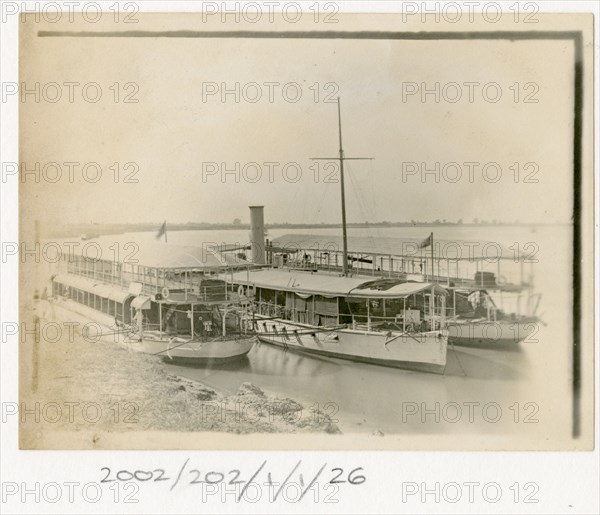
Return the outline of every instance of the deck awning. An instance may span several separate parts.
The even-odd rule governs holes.
[[[294,292],[298,297],[306,298],[312,295],[317,295],[328,298],[339,297],[346,297],[372,299],[394,299],[403,298],[422,292],[428,293],[433,292],[439,295],[444,295],[448,292],[440,285],[432,283],[382,279],[376,280],[369,280],[365,277],[343,277],[325,272],[314,273],[289,269],[265,269],[234,273],[230,275],[223,275],[224,280],[238,284],[280,291]]]
[[[100,283],[96,280],[84,277],[68,274],[60,274],[54,277],[54,282],[85,291],[91,294],[95,295],[121,303],[124,303],[128,297],[132,297],[133,295],[127,291],[112,285]]]
[[[98,284],[91,287],[93,288],[88,289],[89,292],[95,295],[108,299],[110,294],[112,290],[112,287],[108,285],[104,284]]]
[[[131,303],[131,307],[138,310],[140,309],[142,310],[146,310],[150,309],[151,305],[151,298],[147,296],[143,295],[141,295],[135,298]]]
[[[382,289],[379,288],[377,283],[381,281],[374,281],[368,282],[352,290],[349,295],[360,297],[375,297],[384,293],[388,296],[403,298],[423,292],[429,293],[433,292],[438,295],[445,295],[449,292],[437,283],[417,282],[404,282]]]
[[[133,295],[126,291],[116,288],[112,288],[108,294],[108,298],[119,303],[124,304],[128,297],[133,297]]]
[[[54,282],[78,289],[89,291],[94,287],[96,283],[87,278],[79,276],[68,274],[57,274],[53,279]]]

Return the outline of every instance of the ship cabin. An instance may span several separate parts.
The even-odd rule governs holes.
[[[143,245],[107,242],[105,237],[93,242],[94,251],[64,254],[58,266],[58,273],[52,276],[52,293],[55,298],[67,299],[111,317],[117,326],[127,327],[145,337],[167,338],[174,336],[203,340],[221,336],[246,335],[248,330],[245,313],[248,302],[231,289],[218,274],[227,270],[232,271],[252,266],[235,254],[218,252],[215,248],[195,247],[149,243]],[[117,258],[117,246],[125,257]]]
[[[442,329],[446,327],[446,290],[436,283],[409,282],[393,279],[367,280],[363,277],[345,277],[324,272],[315,272],[275,269],[261,269],[234,273],[227,279],[245,295],[253,298],[256,313],[268,317],[274,317],[305,325],[331,327],[342,326],[362,330],[400,330],[408,332],[418,332]]]

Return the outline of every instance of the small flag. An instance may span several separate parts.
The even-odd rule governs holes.
[[[167,240],[167,230],[166,221],[164,221],[156,236],[156,239],[160,239],[164,234],[165,237],[165,243]]]
[[[420,243],[419,248],[424,248],[429,246],[432,244],[433,234],[432,232],[427,238]]]

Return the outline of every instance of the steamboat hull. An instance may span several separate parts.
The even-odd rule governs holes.
[[[500,349],[516,347],[524,340],[536,343],[535,334],[538,328],[534,321],[523,322],[503,321],[496,321],[470,322],[466,321],[464,322],[450,322],[448,326],[448,338],[451,345],[474,347],[496,348]]]
[[[218,337],[212,340],[204,341],[185,341],[182,337],[174,338],[161,337],[157,334],[148,334],[141,337],[122,328],[117,328],[112,318],[97,311],[69,300],[46,302],[47,306],[38,311],[38,315],[45,319],[50,313],[52,318],[58,318],[72,321],[74,314],[81,322],[83,327],[88,326],[88,340],[93,341],[97,340],[111,341],[133,351],[160,356],[169,361],[199,364],[220,363],[241,359],[246,356],[252,348],[256,340],[256,336],[245,336],[236,338]]]
[[[125,339],[124,345],[136,351],[161,356],[166,360],[174,362],[202,364],[227,362],[239,359],[247,355],[255,343],[256,337],[249,337],[236,339],[220,339],[203,342],[195,341],[183,343],[175,341],[155,340],[144,338],[140,341],[133,341]]]
[[[347,329],[327,330],[321,327],[317,328],[306,325],[292,323],[278,319],[262,320],[258,318],[257,323],[257,332],[259,341],[288,350],[305,354],[326,356],[391,367],[442,374],[446,366],[447,336],[446,331],[435,331],[414,334],[388,333]]]

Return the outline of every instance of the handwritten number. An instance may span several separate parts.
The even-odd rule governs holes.
[[[170,478],[163,477],[165,473],[165,470],[163,469],[156,469],[152,472],[156,473],[159,472],[161,473],[154,479],[154,482],[162,481],[166,481],[170,479]]]
[[[189,483],[192,484],[200,484],[204,482],[202,481],[197,480],[200,478],[201,474],[201,472],[200,471],[196,469],[192,469],[191,471],[190,469],[190,474],[192,474],[196,473],[196,477]]]
[[[209,484],[216,484],[222,482],[224,479],[224,474],[219,472],[211,471],[212,472],[208,472],[205,476],[205,482]],[[216,480],[209,480],[209,476],[215,476],[219,478]]]
[[[106,470],[107,472],[106,476],[101,480],[101,483],[113,482],[116,480],[112,479],[108,479],[108,476],[109,478],[111,472],[110,468],[106,467],[104,467],[99,470],[103,471],[101,470]]]
[[[153,473],[150,471],[146,471],[138,470],[134,472],[133,477],[138,481],[148,481],[153,478]]]
[[[229,471],[229,474],[233,474],[234,476],[229,482],[228,484],[230,485],[239,484],[243,483],[245,481],[237,481],[237,479],[240,475],[240,470],[236,469],[232,469],[234,470]]]
[[[130,472],[126,470],[121,470],[116,474],[116,478],[120,481],[130,481],[132,478],[133,480],[133,474]],[[122,477],[121,477],[123,473],[125,473],[129,475],[129,477],[125,479]]]
[[[361,467],[352,470],[348,475],[348,481],[350,484],[357,485],[364,483],[366,481],[366,477],[362,474],[356,475],[353,474],[358,471],[365,470]]]
[[[347,481],[338,479],[342,476],[344,472],[342,468],[333,468],[331,473],[335,473],[336,470],[340,472],[332,478],[329,483],[332,484],[346,483],[347,482],[353,485],[360,485],[366,481],[366,477],[361,474],[355,474],[359,471],[364,470],[361,466],[350,471],[347,476]]]
[[[339,471],[339,475],[338,473],[330,482],[330,484],[343,483],[347,481],[342,480],[338,480],[338,479],[343,473],[343,469],[341,468],[334,468],[333,467],[332,472],[337,471]]]

